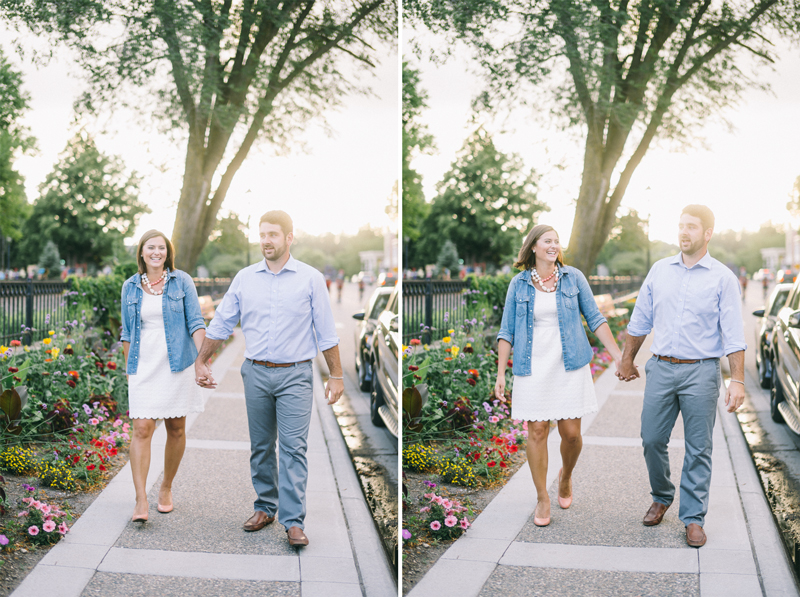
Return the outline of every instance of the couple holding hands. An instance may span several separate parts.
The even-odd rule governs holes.
[[[246,344],[245,359],[241,366],[251,447],[250,466],[256,497],[253,514],[243,525],[243,531],[258,531],[274,521],[277,513],[292,546],[308,545],[304,529],[308,469],[306,454],[313,395],[312,360],[320,349],[325,357],[331,374],[325,391],[330,405],[340,399],[344,388],[335,325],[324,278],[316,269],[293,258],[289,251],[293,238],[293,222],[284,211],[269,211],[259,220],[260,244],[265,259],[238,272],[206,330],[194,284],[190,275],[174,268],[174,247],[164,234],[154,230],[144,234],[137,247],[139,272],[124,282],[122,293],[122,340],[127,365],[130,411],[133,427],[130,456],[136,499],[132,522],[148,521],[146,479],[150,461],[150,446],[157,419],[164,418],[167,435],[163,478],[158,497],[157,512],[166,513],[173,511],[172,484],[184,453],[186,414],[204,410],[200,388],[212,389],[217,386],[207,362],[240,321]],[[276,440],[281,457],[276,457]]]
[[[642,520],[645,526],[658,525],[674,499],[675,487],[670,478],[667,443],[680,411],[684,420],[685,455],[681,477],[679,518],[685,524],[687,544],[697,548],[705,544],[704,519],[708,509],[711,474],[712,436],[721,381],[719,357],[728,356],[731,378],[724,401],[732,414],[744,401],[744,336],[739,285],[736,276],[706,250],[714,229],[714,214],[702,204],[684,207],[679,223],[679,254],[654,263],[641,288],[627,330],[624,350],[620,350],[606,321],[598,309],[586,278],[579,270],[564,265],[557,233],[551,226],[537,225],[528,233],[514,266],[524,270],[510,282],[498,340],[499,366],[495,395],[504,397],[506,364],[513,348],[514,391],[511,417],[528,422],[527,457],[538,497],[533,523],[539,526],[549,525],[551,505],[547,489],[547,440],[551,420],[557,421],[561,443],[562,468],[558,476],[557,498],[560,508],[569,508],[573,500],[572,474],[582,447],[581,417],[598,409],[589,364],[593,355],[581,322],[581,314],[614,359],[617,377],[628,382],[640,376],[634,360],[647,335],[653,331],[652,356],[647,363],[641,434],[653,501]]]

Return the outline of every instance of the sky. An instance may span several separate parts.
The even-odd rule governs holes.
[[[399,61],[395,48],[383,47],[374,78],[365,78],[374,92],[372,96],[353,95],[344,98],[341,109],[324,114],[333,135],[328,135],[320,120],[315,121],[301,134],[307,148],[278,158],[267,144],[255,145],[234,180],[219,216],[234,212],[244,221],[251,216],[250,241],[258,242],[258,218],[269,209],[283,209],[292,215],[296,230],[315,235],[327,232],[353,234],[363,227],[396,229],[384,211],[400,170],[398,115],[399,111]],[[140,189],[140,197],[153,212],[143,215],[130,243],[135,242],[143,231],[156,228],[171,236],[180,193],[186,149],[185,142],[172,142],[139,116],[122,110],[85,122],[86,129],[95,135],[100,151],[120,156],[129,169],[137,171],[144,179]],[[0,26],[0,43],[7,57],[23,72],[25,88],[31,96],[31,108],[23,122],[38,141],[38,154],[17,159],[15,166],[24,177],[28,201],[32,203],[38,196],[38,186],[52,169],[77,127],[72,104],[85,87],[67,49],[57,49],[56,57],[43,67],[38,67],[14,53],[10,41],[13,36]],[[44,49],[45,41],[27,37],[26,45]]]
[[[800,228],[800,221],[792,220],[786,208],[795,179],[800,175],[800,49],[784,48],[775,71],[763,77],[772,84],[773,95],[754,90],[748,91],[743,102],[724,114],[734,125],[733,132],[721,124],[709,124],[697,133],[706,140],[678,153],[665,146],[652,146],[635,173],[618,214],[634,208],[642,218],[650,215],[651,239],[675,243],[680,212],[685,205],[697,203],[708,205],[716,215],[716,230],[756,230],[765,222],[788,223]],[[480,124],[492,133],[496,146],[506,153],[519,153],[528,169],[532,167],[541,175],[538,197],[550,207],[550,211],[540,216],[539,222],[555,226],[563,245],[568,245],[575,211],[574,200],[579,191],[583,159],[582,137],[574,131],[566,133],[535,119],[531,108],[518,108],[503,119],[470,124],[470,101],[483,88],[466,46],[458,46],[443,66],[412,57],[411,65],[421,70],[421,85],[428,93],[429,109],[421,114],[437,144],[436,154],[416,158],[412,165],[422,176],[426,201],[436,196],[435,186],[447,171],[468,135]],[[404,49],[408,53],[408,41],[413,34],[433,48],[442,42],[428,34],[405,30]]]

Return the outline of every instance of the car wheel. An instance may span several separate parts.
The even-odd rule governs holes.
[[[357,369],[357,376],[359,387],[361,391],[371,391],[371,386],[370,377],[367,372],[370,370],[370,365],[368,361],[362,356],[361,363],[362,361],[362,366]]]
[[[379,412],[379,407],[383,405],[384,403],[379,384],[377,380],[377,375],[373,374],[371,380],[370,409],[370,415],[372,423],[376,426],[381,427],[386,426]],[[372,369],[374,372],[374,365],[372,365]]]
[[[771,385],[772,375],[772,369],[770,361],[762,355],[758,364],[758,376],[760,385],[762,388],[769,389]]]
[[[770,412],[772,420],[777,423],[784,423],[784,419],[783,416],[778,408],[779,403],[783,401],[784,397],[779,380],[777,380],[777,374],[771,385],[770,400]],[[777,370],[775,363],[773,362],[772,367],[772,372]]]

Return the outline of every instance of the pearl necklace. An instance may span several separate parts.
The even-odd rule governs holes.
[[[151,283],[148,278],[147,273],[142,273],[142,280],[149,289],[150,293],[157,296],[163,294],[163,289],[158,291],[153,289],[153,284],[157,285],[163,280],[165,280],[169,270],[165,268],[160,278],[155,281],[156,282]]]
[[[555,291],[557,286],[558,278],[560,277],[560,273],[558,267],[556,267],[552,274],[546,278],[542,279],[539,274],[535,267],[533,267],[531,272],[532,278],[534,282],[539,284],[544,292],[550,293]],[[548,288],[543,284],[555,276],[556,277],[553,288]]]

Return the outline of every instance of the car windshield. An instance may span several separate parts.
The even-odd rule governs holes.
[[[782,290],[778,292],[772,305],[770,313],[771,316],[776,316],[780,310],[784,306],[790,290],[789,289],[785,290]]]
[[[370,314],[370,319],[377,319],[382,311],[384,310],[388,302],[390,296],[389,292],[384,294],[380,294],[375,300],[372,310]]]

